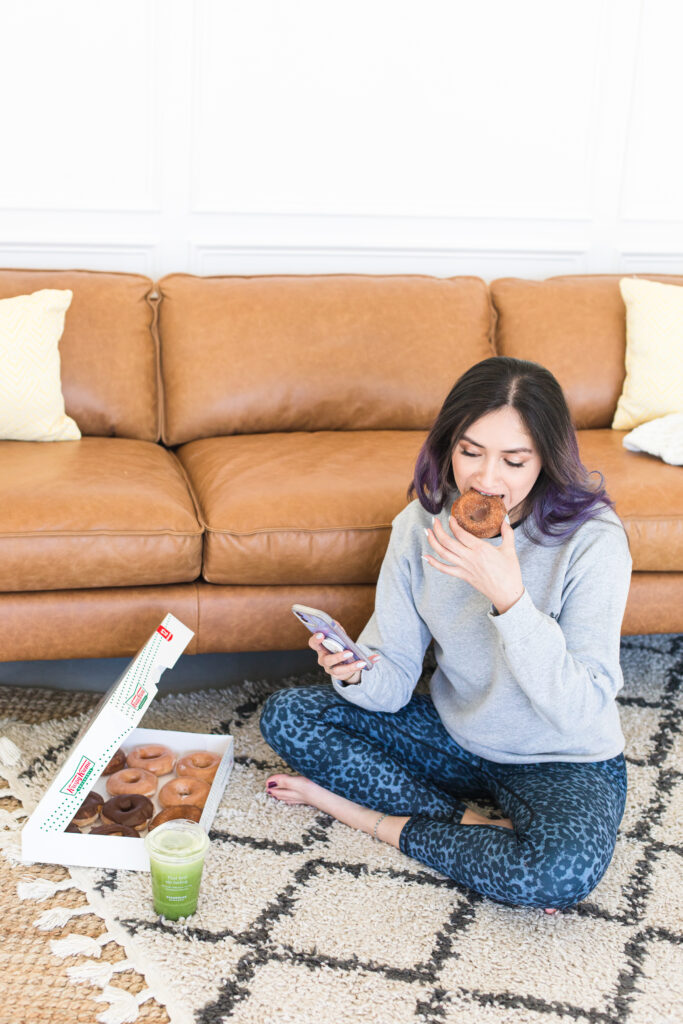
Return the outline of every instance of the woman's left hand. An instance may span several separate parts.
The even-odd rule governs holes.
[[[516,553],[514,531],[507,519],[502,523],[501,530],[502,544],[494,546],[464,530],[451,515],[448,523],[454,535],[450,538],[437,518],[433,518],[433,529],[425,531],[434,555],[424,555],[426,561],[440,572],[466,581],[490,600],[498,613],[503,614],[519,600],[524,590],[519,562]]]

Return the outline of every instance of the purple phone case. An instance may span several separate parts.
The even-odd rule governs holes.
[[[373,667],[373,661],[377,660],[377,656],[372,657],[365,654],[360,649],[348,636],[338,622],[329,617],[330,622],[320,616],[325,614],[315,609],[294,605],[291,610],[303,624],[313,633],[322,633],[326,637],[332,638],[341,644],[345,650],[349,650],[353,653],[355,660],[361,661],[366,665],[368,670]]]

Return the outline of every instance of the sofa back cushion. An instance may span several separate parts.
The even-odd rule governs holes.
[[[205,437],[228,434],[329,430],[428,429],[454,380],[471,365],[492,354],[490,302],[485,282],[472,276],[443,279],[424,276],[335,276],[199,277],[175,273],[159,281],[161,364],[165,403],[164,442],[173,445]]]
[[[62,389],[67,414],[73,418],[84,435],[115,436],[154,441],[160,437],[157,348],[154,333],[154,309],[149,299],[153,285],[151,280],[141,275],[84,271],[2,270],[0,274],[0,299],[27,294],[43,289],[71,289],[73,297],[66,315],[64,331],[59,344]]]
[[[541,363],[555,375],[563,388],[576,426],[580,429],[610,427],[625,378],[626,319],[624,303],[618,287],[623,274],[560,276],[541,281],[506,278],[493,281],[489,287],[497,318],[495,341],[497,353]],[[666,283],[683,284],[682,276],[637,275]]]

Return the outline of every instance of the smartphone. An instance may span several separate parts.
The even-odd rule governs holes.
[[[367,655],[350,639],[338,622],[321,610],[294,603],[292,610],[299,620],[308,628],[311,633],[323,633],[322,645],[329,651],[336,653],[348,650],[352,652],[356,661],[362,661],[370,670],[379,658],[378,654]]]

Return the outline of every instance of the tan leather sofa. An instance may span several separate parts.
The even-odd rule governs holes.
[[[616,276],[576,276],[537,281],[506,279],[487,284],[475,277],[377,276],[165,277],[157,284],[139,275],[0,270],[0,299],[48,287],[73,289],[60,351],[66,408],[84,433],[81,441],[50,443],[0,441],[0,660],[119,657],[133,653],[168,610],[196,632],[189,653],[305,648],[308,636],[289,610],[294,600],[327,609],[356,634],[371,613],[374,587],[394,516],[404,505],[415,458],[429,426],[457,375],[494,351],[539,361],[553,370],[567,392],[587,468],[601,469],[629,535],[635,570],[623,629],[625,634],[683,631],[683,472],[652,457],[627,452],[610,424],[624,378],[625,314]],[[683,285],[683,277],[652,277]]]

